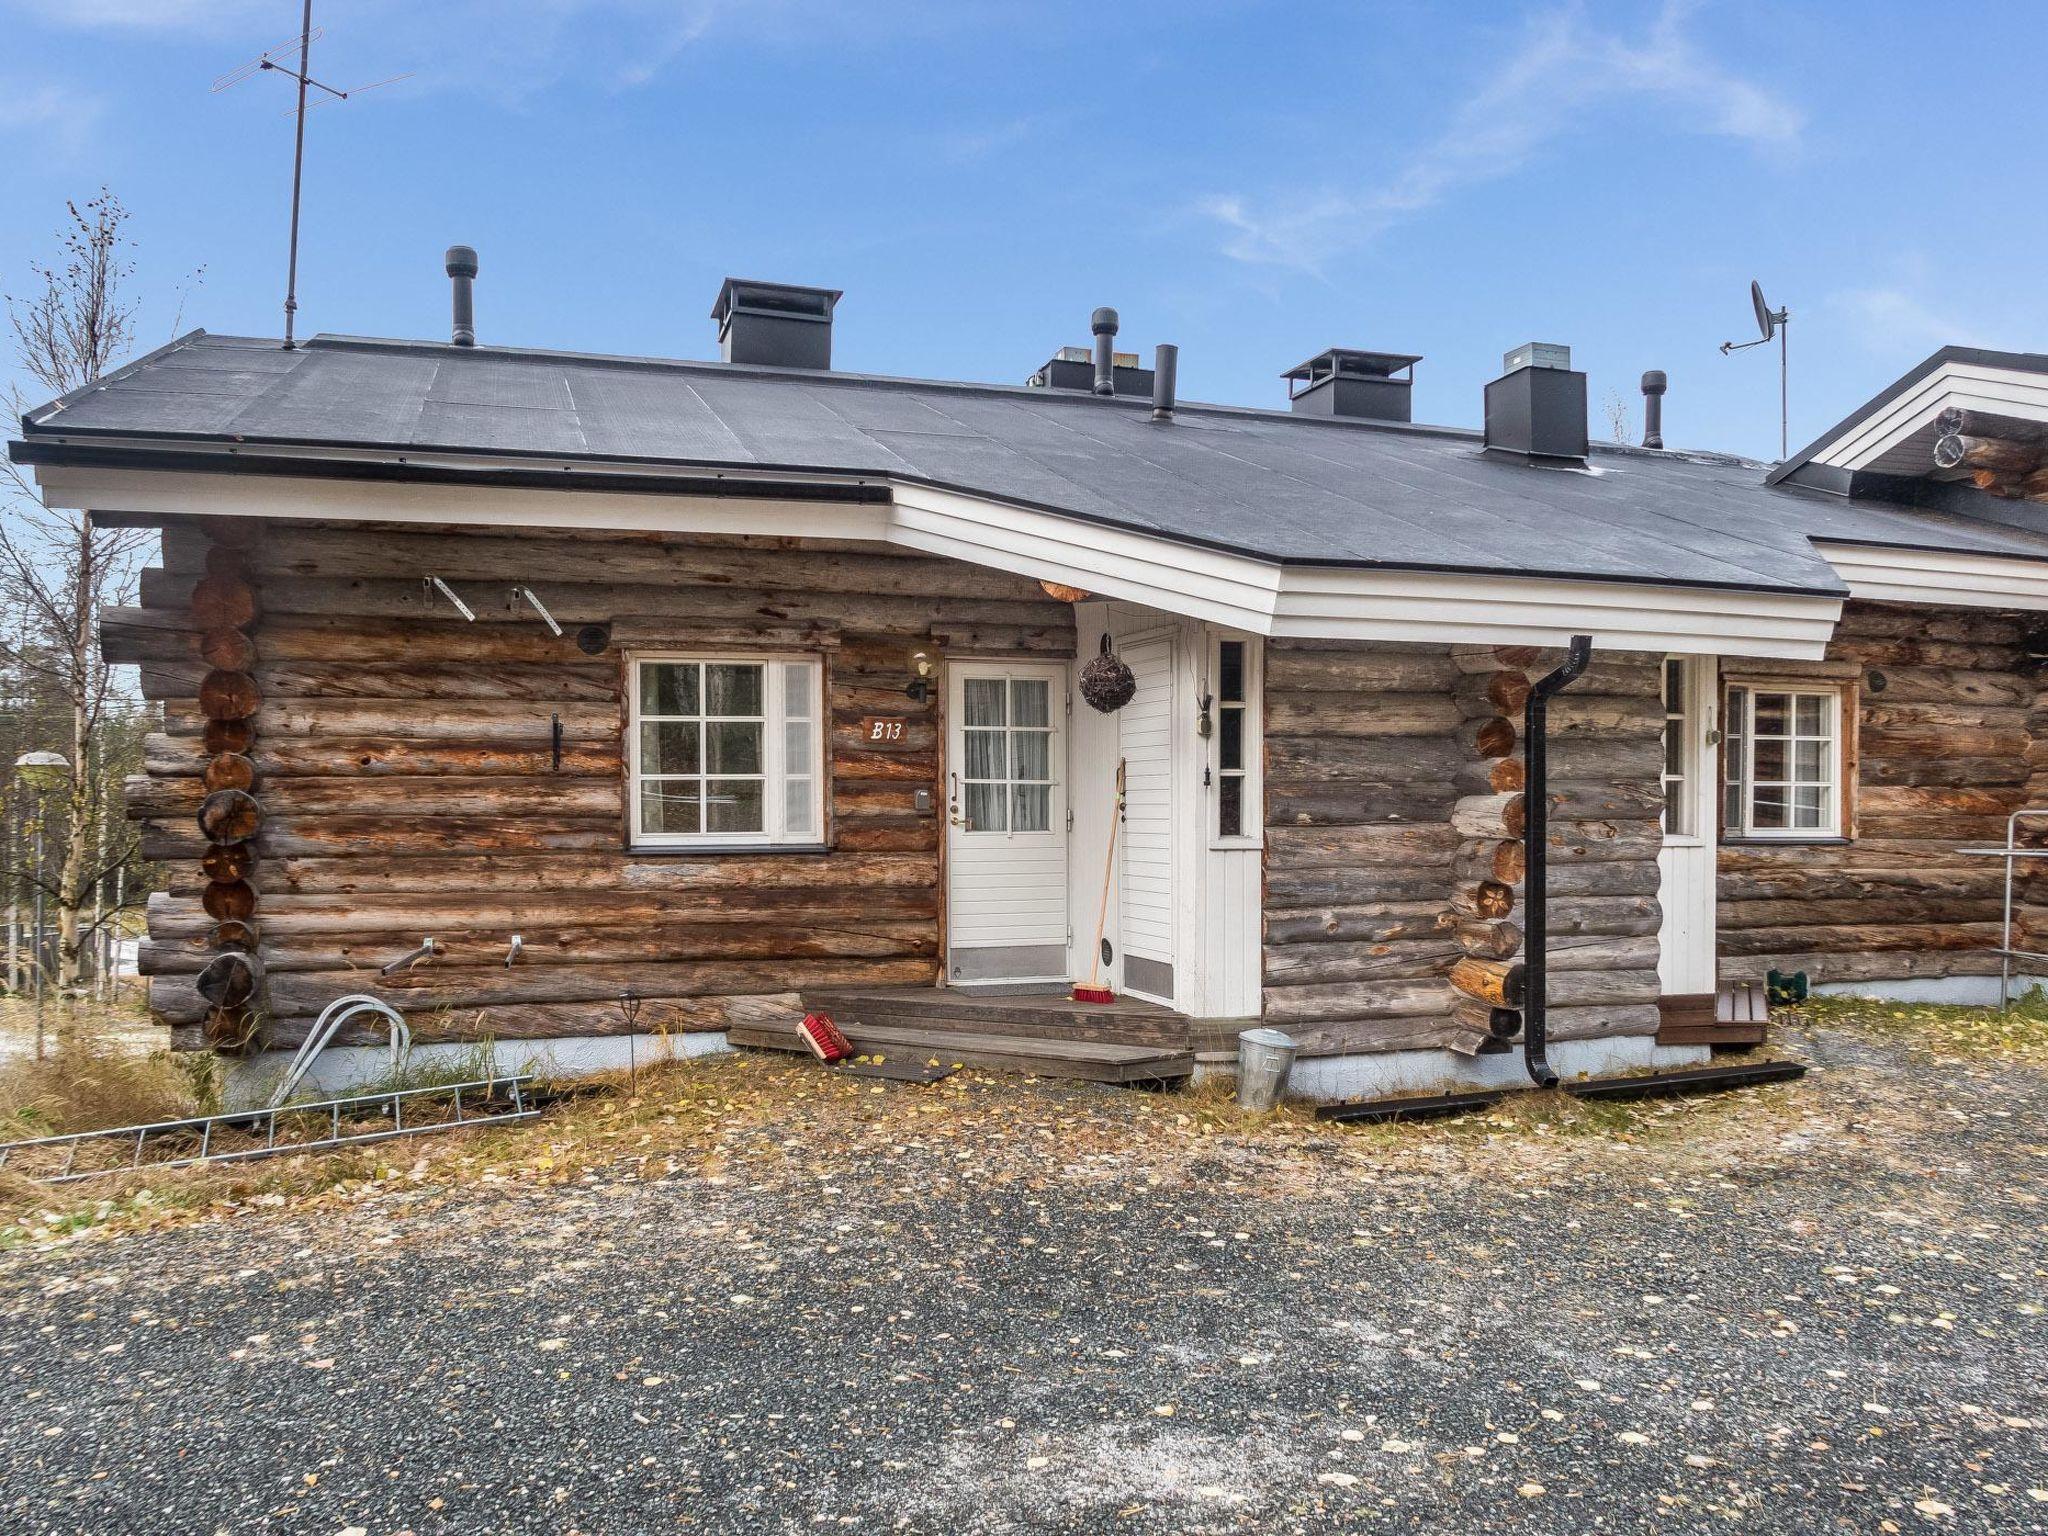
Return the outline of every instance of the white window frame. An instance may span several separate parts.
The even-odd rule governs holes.
[[[1211,726],[1203,757],[1205,782],[1204,810],[1208,846],[1215,849],[1257,848],[1263,846],[1263,649],[1258,636],[1229,631],[1211,631],[1205,654],[1206,673],[1200,692],[1207,698]],[[1223,703],[1220,697],[1222,646],[1226,643],[1241,643],[1244,653],[1244,701],[1228,707],[1242,709],[1244,765],[1233,775],[1242,778],[1241,833],[1227,836],[1220,831],[1221,782],[1225,774],[1221,761]]]
[[[1740,778],[1724,770],[1721,797],[1724,840],[1748,841],[1805,842],[1846,840],[1849,823],[1848,787],[1845,782],[1845,693],[1841,687],[1809,679],[1736,676],[1725,678],[1720,700],[1724,734],[1732,746],[1739,733],[1742,751]],[[1825,699],[1829,749],[1825,756],[1830,815],[1821,827],[1755,827],[1755,698],[1758,693],[1786,694],[1791,700],[1791,718],[1796,722],[1798,697]],[[1726,790],[1739,782],[1741,792],[1736,796],[1739,818],[1727,816]],[[1730,700],[1731,693],[1739,689],[1747,694],[1739,720]]]
[[[629,847],[636,849],[742,847],[820,847],[826,843],[824,815],[830,725],[824,713],[824,664],[820,655],[797,652],[746,653],[666,650],[627,652],[628,689],[626,806]],[[648,663],[761,666],[764,670],[763,783],[763,830],[756,832],[649,833],[641,828],[641,667]],[[786,761],[787,697],[779,668],[793,663],[807,666],[811,730],[811,760],[801,773],[792,774]],[[786,785],[790,778],[809,775],[811,794],[809,829],[793,832],[787,829]]]
[[[1665,741],[1675,729],[1681,736],[1681,774],[1674,776],[1660,767],[1660,783],[1664,785],[1668,810],[1668,785],[1675,777],[1686,785],[1687,803],[1682,827],[1663,826],[1663,844],[1673,847],[1702,847],[1712,841],[1712,830],[1721,812],[1723,785],[1715,779],[1718,756],[1711,747],[1719,738],[1715,723],[1721,705],[1713,657],[1669,655],[1664,658],[1665,667],[1676,665],[1682,670],[1686,709],[1675,715],[1665,706]],[[1660,668],[1659,689],[1663,698],[1665,672]]]

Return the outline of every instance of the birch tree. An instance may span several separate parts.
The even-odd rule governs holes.
[[[56,980],[59,990],[75,992],[81,985],[96,893],[107,874],[130,856],[125,827],[110,827],[102,746],[106,725],[125,705],[97,642],[97,610],[125,599],[133,589],[142,536],[140,531],[99,527],[88,512],[44,509],[23,469],[7,465],[13,495],[0,529],[0,591],[12,620],[0,635],[0,652],[21,675],[24,691],[48,698],[66,722],[61,750],[70,765],[56,796],[57,859],[43,883],[57,918]],[[92,384],[124,356],[133,342],[135,309],[123,290],[133,271],[126,208],[105,188],[82,205],[70,202],[56,260],[31,264],[26,293],[5,295],[16,362],[45,395],[60,396]],[[31,404],[17,388],[12,401],[16,418]]]

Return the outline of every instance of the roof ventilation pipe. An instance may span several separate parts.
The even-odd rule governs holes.
[[[465,245],[450,246],[445,255],[445,269],[451,281],[453,315],[451,343],[459,347],[474,347],[476,343],[473,303],[473,283],[479,269],[477,251]]]
[[[1099,396],[1112,396],[1115,392],[1115,364],[1114,339],[1119,329],[1119,317],[1115,308],[1101,307],[1094,310],[1091,316],[1091,331],[1093,335],[1094,393]]]
[[[1153,373],[1153,400],[1152,421],[1161,423],[1172,422],[1176,400],[1178,346],[1171,344],[1158,344],[1155,349],[1155,365]]]
[[[1644,431],[1642,447],[1661,450],[1664,446],[1662,430],[1662,399],[1667,389],[1667,376],[1662,370],[1648,370],[1641,377],[1641,387],[1644,398]]]

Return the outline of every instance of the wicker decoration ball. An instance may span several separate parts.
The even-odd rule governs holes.
[[[1097,711],[1107,713],[1116,711],[1131,701],[1136,691],[1136,682],[1130,668],[1112,653],[1104,652],[1091,659],[1082,669],[1079,680],[1080,690],[1085,701]]]

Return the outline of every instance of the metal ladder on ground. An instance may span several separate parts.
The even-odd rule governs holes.
[[[2013,907],[2015,871],[2022,859],[2048,859],[2048,849],[2021,847],[2017,841],[2018,824],[2023,818],[2048,819],[2048,807],[2015,809],[2008,817],[2005,844],[2001,847],[1965,847],[1957,850],[1959,854],[2002,858],[2004,862],[2004,871],[2001,938],[1996,952],[2001,958],[2000,1010],[2004,1013],[2010,1007],[2013,960],[2031,960],[2048,964],[2048,953],[2016,949],[2013,944]]]
[[[401,1089],[22,1140],[0,1145],[0,1166],[44,1183],[65,1183],[119,1172],[169,1170],[204,1163],[220,1164],[302,1152],[322,1151],[462,1128],[518,1122],[536,1117],[542,1109],[532,1092],[534,1074],[526,1073],[450,1084]],[[79,1167],[81,1152],[93,1166]]]

